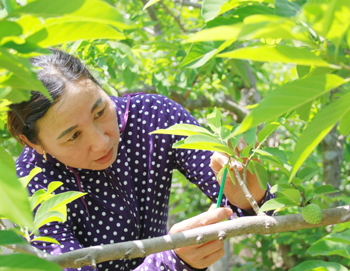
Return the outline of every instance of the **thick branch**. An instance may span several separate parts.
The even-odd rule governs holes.
[[[14,245],[8,245],[4,246],[16,252],[18,252],[28,254],[32,254],[37,256],[40,258],[46,258],[47,254],[36,248],[28,244],[26,245],[16,245],[12,244]]]
[[[199,96],[196,100],[187,99],[182,95],[173,90],[170,90],[170,98],[176,102],[180,104],[189,110],[200,109],[211,107],[215,107],[222,108],[237,116],[237,121],[239,124],[250,111],[244,107],[239,105],[233,101],[232,97],[228,95],[218,98],[212,101],[203,95]],[[157,88],[152,86],[145,85],[145,87],[141,89],[128,90],[120,94],[129,93],[143,92],[148,93],[157,93]]]
[[[153,22],[154,21],[158,23],[155,25],[154,26],[154,32],[156,36],[164,34],[163,33],[163,32],[155,9],[154,6],[151,6],[147,8],[147,12]],[[145,5],[147,4],[148,0],[141,0],[144,6]]]
[[[222,240],[228,237],[251,233],[258,234],[269,234],[281,232],[293,231],[342,223],[350,220],[349,216],[347,220],[342,221],[342,219],[348,212],[350,206],[344,206],[340,207],[323,210],[323,218],[321,222],[315,225],[305,222],[301,214],[297,214],[273,217],[267,216],[261,216],[245,217],[216,224],[190,230],[170,235],[149,239],[140,240],[100,246],[96,246],[82,249],[55,256],[48,255],[47,259],[58,264],[63,268],[71,267],[76,268],[89,265],[94,261],[97,263],[110,260],[127,259],[142,257],[159,252],[197,244],[202,244],[209,241],[218,240]]]

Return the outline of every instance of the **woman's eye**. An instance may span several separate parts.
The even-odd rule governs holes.
[[[95,118],[98,118],[102,116],[105,111],[105,108],[95,114]]]
[[[74,141],[80,134],[80,132],[75,132],[73,135],[68,141]]]

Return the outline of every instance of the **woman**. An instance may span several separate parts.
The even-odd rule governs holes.
[[[25,147],[16,164],[19,177],[27,175],[35,167],[41,167],[42,171],[27,185],[31,194],[40,189],[46,189],[51,181],[62,181],[60,192],[73,191],[81,191],[87,193],[84,197],[69,204],[66,223],[50,223],[40,228],[40,235],[47,235],[59,241],[61,245],[39,242],[33,242],[36,247],[52,254],[58,254],[88,246],[114,243],[154,237],[167,234],[168,203],[173,169],[178,169],[192,182],[196,184],[212,201],[216,201],[219,189],[214,173],[209,164],[212,153],[207,151],[173,149],[172,145],[181,137],[165,135],[149,135],[152,131],[179,123],[198,124],[194,118],[181,106],[163,96],[139,94],[120,98],[108,97],[93,77],[79,60],[61,51],[52,50],[53,54],[34,58],[32,64],[42,68],[38,73],[38,77],[52,96],[53,102],[35,91],[30,101],[13,105],[8,120],[10,131]],[[144,258],[98,263],[98,270],[196,270],[205,268],[223,256],[223,245],[221,241],[213,241],[200,246],[195,246],[159,253]],[[213,223],[226,219],[232,215],[232,210],[237,211],[236,206],[246,210],[251,209],[243,193],[229,181],[225,191],[232,208],[221,208],[204,213],[197,217],[176,224],[169,232],[173,233]],[[258,203],[272,196],[260,188],[255,176],[249,175],[250,189]],[[212,157],[212,167],[216,173],[228,159],[217,153]],[[89,265],[78,270],[94,270]]]

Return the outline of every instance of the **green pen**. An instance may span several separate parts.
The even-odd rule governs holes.
[[[218,198],[217,204],[217,208],[221,207],[220,206],[220,205],[222,198],[224,188],[227,174],[227,166],[224,171],[221,185]]]

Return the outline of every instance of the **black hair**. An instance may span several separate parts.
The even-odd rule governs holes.
[[[19,137],[20,134],[25,135],[28,140],[34,144],[39,144],[37,121],[45,115],[49,108],[59,101],[59,100],[65,92],[67,83],[74,83],[84,79],[89,79],[100,87],[98,82],[91,74],[82,62],[77,58],[63,51],[51,48],[52,54],[33,57],[30,61],[33,66],[41,68],[37,73],[37,77],[47,89],[52,99],[52,100],[49,99],[41,93],[36,91],[32,91],[30,100],[17,104],[13,104],[9,107],[13,110],[8,112],[8,127],[11,134],[15,138],[23,145],[26,145]]]

